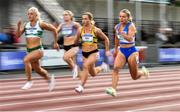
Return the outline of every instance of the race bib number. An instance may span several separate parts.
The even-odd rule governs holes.
[[[62,32],[63,35],[68,35],[72,34],[72,29],[63,29]]]
[[[85,42],[93,42],[93,35],[89,34],[85,34],[84,36],[83,34],[82,41]]]
[[[119,34],[118,36],[117,34],[118,39],[122,42],[126,41],[123,36]]]
[[[37,30],[33,28],[28,28],[26,31],[27,34],[37,34]]]

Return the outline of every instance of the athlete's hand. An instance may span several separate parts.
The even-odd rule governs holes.
[[[123,36],[128,35],[123,31],[119,33],[122,35]]]
[[[22,20],[20,19],[17,24],[18,28],[20,28],[22,23]]]
[[[53,47],[58,51],[59,51],[59,47],[58,43],[54,43]]]

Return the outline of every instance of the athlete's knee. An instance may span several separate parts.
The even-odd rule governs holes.
[[[113,71],[118,73],[120,68],[116,66],[114,66]]]
[[[70,56],[66,55],[64,55],[63,58],[65,61],[68,61],[72,58]]]
[[[85,63],[83,65],[83,69],[87,69],[88,70],[89,65]]]
[[[66,56],[63,56],[63,60],[67,61],[65,60],[67,59]]]
[[[24,58],[23,61],[25,64],[28,63],[30,63],[30,59],[26,58]]]
[[[34,71],[38,73],[41,72],[41,67],[33,67]]]
[[[40,67],[36,67],[35,69],[34,67],[35,72],[39,73],[38,74],[46,73],[48,72],[44,69]]]

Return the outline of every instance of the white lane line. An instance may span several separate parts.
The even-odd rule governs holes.
[[[171,79],[171,77],[180,77],[180,73],[176,73],[169,75],[168,73],[166,76],[166,74],[162,76],[162,75],[157,74],[157,75],[155,74],[151,76],[150,77],[147,81],[151,81],[155,79],[156,78],[167,78]],[[89,83],[94,82],[98,82],[96,81],[100,79],[98,78],[102,78],[103,81],[108,81],[112,80],[110,76],[108,77],[98,77],[98,76],[94,78],[93,77],[89,77],[88,83],[89,81]],[[13,82],[15,83],[11,83],[11,85],[7,85],[4,83],[0,85],[5,85],[0,88],[0,89],[7,88],[15,87],[17,86],[21,86],[26,82]],[[61,84],[71,84],[73,82],[77,82],[78,80],[79,79],[74,80],[60,81],[62,80],[58,78],[57,80],[56,78],[56,82],[61,82]],[[43,83],[47,81],[42,80],[36,81],[38,80],[33,81],[36,83],[40,83],[37,85],[44,85],[45,87],[46,83]],[[130,80],[128,79],[132,80],[131,79],[130,75],[129,77],[122,77],[119,79],[123,81],[126,80]]]
[[[29,104],[36,103],[50,102],[57,101],[71,100],[84,99],[90,98],[93,97],[99,97],[105,95],[105,93],[101,94],[103,93],[100,93],[100,90],[98,94],[94,95],[89,94],[86,96],[80,96],[82,97],[76,96],[70,96],[63,98],[57,98],[45,100],[29,101],[24,102],[12,103],[5,104],[1,104],[0,107],[5,106],[19,105],[20,103],[20,105],[26,103],[26,104],[29,103]],[[132,91],[132,90],[127,91],[123,91],[119,92],[119,95],[126,94],[124,95],[129,94],[133,94],[131,93],[135,94],[135,92],[137,96],[138,93],[149,92],[157,91],[159,92],[160,90],[165,91],[170,90],[168,91],[176,89],[177,90],[179,90],[180,89],[180,85],[179,87],[161,87],[161,89],[159,88],[155,88],[151,89],[153,88],[148,89],[150,88],[144,89],[144,88],[140,90],[140,89]],[[87,89],[88,92],[92,91],[96,91],[96,94],[97,92],[99,89],[99,88],[90,88],[92,89]],[[63,91],[61,92],[57,92],[60,94],[64,94],[65,92]],[[44,95],[42,94],[35,94],[38,95]],[[72,89],[71,91],[68,92],[71,93],[72,93]],[[28,96],[32,96],[30,93]],[[105,87],[100,87],[100,88],[104,88]],[[54,94],[57,93],[56,91]],[[74,94],[76,94],[75,91]],[[25,96],[20,96],[23,97]],[[7,96],[6,98],[8,98]],[[3,97],[2,98],[3,100]]]
[[[169,107],[167,108],[175,106],[180,106],[180,102],[179,104],[168,104],[157,106],[150,107],[137,109],[133,110],[130,110],[130,112],[133,112],[146,111],[154,109],[165,108]],[[152,111],[151,110],[151,112],[152,112]]]
[[[164,79],[165,78],[157,79],[153,80],[156,81],[165,81],[163,82],[155,82],[151,83],[152,81],[147,82],[144,80],[140,80],[138,81],[143,83],[135,83],[132,81],[122,81],[120,82],[124,85],[120,85],[119,83],[119,87],[122,89],[124,88],[128,89],[126,88],[132,88],[134,87],[139,88],[137,87],[155,86],[153,85],[159,86],[163,85],[176,84],[180,83],[180,76],[179,78],[173,77],[174,78],[169,78]],[[97,88],[101,88],[100,86],[103,85],[101,86],[106,85],[111,85],[111,82],[105,82],[103,79],[102,81],[94,83],[88,83],[86,87],[84,88],[93,87],[94,87],[98,85],[99,87],[95,87]],[[5,94],[12,93],[16,92],[17,93],[23,92],[21,91],[24,91],[19,88],[18,90],[11,90],[1,91],[0,95]],[[72,83],[68,85],[63,85],[63,87],[60,83],[59,86],[56,86],[55,89],[62,89],[75,87],[76,86]],[[38,87],[32,90],[37,91],[35,90],[40,91],[48,89],[48,88],[45,87],[41,88]],[[123,83],[127,83],[127,82],[131,84],[132,85],[127,85]],[[171,81],[171,83],[169,80],[171,80],[173,79],[178,81]],[[168,80],[170,82],[167,83]],[[142,82],[146,82],[145,84]],[[93,89],[95,88],[90,88]],[[0,97],[1,99],[1,95]],[[167,79],[167,81],[166,81],[166,80]]]
[[[131,91],[133,90],[119,91],[120,94],[131,94],[133,92],[135,94],[142,93],[146,93],[147,91],[147,93],[151,92],[152,93],[154,91],[162,92],[167,91],[178,90],[180,89],[180,85],[179,87],[161,87],[161,89],[157,88],[153,88],[152,90],[152,88],[148,88],[144,89],[144,88],[136,90]],[[23,98],[27,97],[26,98],[34,96],[38,97],[39,96],[46,95],[50,95],[48,94],[53,95],[62,94],[65,92],[63,91],[57,91],[59,92],[54,92],[50,94],[50,93],[46,92],[48,93],[42,93],[44,94],[40,93],[28,94],[23,95],[9,96],[4,97],[0,97],[0,101],[5,99],[9,99],[13,98],[17,99],[19,98]],[[93,91],[99,92],[99,93],[102,91],[98,91],[101,89],[97,88],[99,89],[95,88],[90,88],[92,89],[87,89],[88,92]],[[71,96],[67,96],[69,100],[70,98],[75,99],[78,97]],[[67,98],[61,98],[61,100],[67,100]],[[72,91],[67,92],[66,90],[67,95],[68,93],[72,93]],[[120,88],[119,86],[118,90]],[[103,88],[102,86],[101,88]],[[82,97],[84,97],[83,95]]]
[[[150,67],[150,69],[148,68],[150,72],[150,73],[157,72],[171,72],[172,74],[172,71],[177,72],[179,71],[180,73],[180,71],[177,66],[176,68],[172,67],[173,68],[167,67],[168,68],[164,67],[159,67],[161,68],[152,68],[152,71]],[[14,80],[18,80],[16,79],[21,80],[26,80],[26,78],[15,78],[11,79],[0,79],[0,81],[6,81],[11,80],[9,81]],[[129,73],[128,69],[126,70],[124,70],[119,73],[121,74],[128,74]],[[58,77],[67,77],[71,78],[73,76],[69,75],[62,75]],[[107,72],[109,73],[99,73],[101,74],[108,75],[106,74],[111,74],[111,72]],[[32,77],[35,78],[40,78],[38,77]]]
[[[58,108],[49,109],[43,110],[39,110],[42,111],[49,111],[62,110],[60,111],[67,109],[79,108],[83,108],[91,106],[104,105],[112,104],[121,103],[125,103],[136,102],[148,100],[155,100],[169,98],[180,97],[180,94],[176,94],[164,95],[161,94],[161,96],[152,96],[154,97],[150,96],[152,97],[139,98],[135,99],[125,100],[111,101],[101,102],[90,104],[86,104],[82,105],[84,104],[72,106],[66,106]]]
[[[0,81],[11,81],[22,80],[26,80],[26,78],[14,78],[12,79],[0,79]],[[62,76],[57,75],[57,77],[62,78],[66,78],[66,77],[70,79],[73,79],[71,74],[66,74],[68,75],[60,75]],[[42,77],[38,76],[34,76],[33,79],[42,79]],[[110,72],[106,73],[101,73],[98,75],[107,75],[112,73]],[[122,72],[126,74],[129,72]],[[51,73],[50,72],[50,74],[51,74]],[[55,76],[56,76],[56,75],[55,74]]]
[[[178,81],[172,81],[168,83],[166,82],[168,81],[163,82],[151,83],[147,83],[145,84],[139,83],[128,85],[124,84],[119,86],[121,89],[126,88],[124,89],[132,88],[133,90],[133,87],[138,88],[153,86],[153,88],[156,83],[156,86],[169,85],[176,84],[180,83],[180,80],[175,79]],[[101,82],[99,83],[100,82],[93,84],[95,83],[88,84],[85,88],[89,89],[87,88],[93,89],[94,86],[97,86],[97,88],[101,88],[101,86],[105,87],[102,85],[109,85],[110,87],[111,83],[112,82]],[[1,95],[0,98],[7,94],[7,95],[10,94],[11,94],[12,97],[13,95],[14,94],[24,92],[24,90],[18,89],[19,90],[14,90],[2,91],[0,94]],[[60,85],[55,87],[55,89],[59,89],[59,90],[68,88],[70,89],[75,88],[75,85],[72,86],[72,84],[70,85],[62,85],[64,86]],[[41,88],[37,87],[38,88],[30,89],[33,90],[35,93],[35,91],[39,92],[37,91],[42,92],[40,91],[44,92],[44,90],[45,90],[49,89],[45,87]],[[29,90],[25,91],[28,92],[28,91]],[[97,85],[98,83],[98,87]],[[29,92],[31,92],[30,90]],[[24,94],[26,94],[25,92]]]

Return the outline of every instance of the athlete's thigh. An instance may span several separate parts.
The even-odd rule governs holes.
[[[43,56],[43,51],[41,50],[36,50],[34,51],[33,51],[27,54],[24,59],[26,60],[35,61],[36,61],[42,58]]]
[[[126,61],[126,59],[123,53],[119,52],[118,53],[115,59],[114,64],[114,68],[119,68],[119,69],[123,67],[125,65]]]
[[[37,61],[32,61],[31,64],[33,69],[39,69],[40,68],[40,64],[39,60],[35,60]]]
[[[64,56],[67,57],[72,58],[73,57],[78,53],[79,49],[78,47],[74,47],[70,49],[64,53]]]
[[[89,69],[88,69],[90,74],[94,74],[95,73],[94,69],[95,71],[95,62],[93,62],[93,63],[89,65]]]
[[[137,74],[138,70],[139,58],[139,53],[137,52],[135,52],[131,54],[128,59],[128,64],[131,75],[136,74]]]
[[[85,63],[88,63],[88,65],[92,65],[95,64],[96,60],[97,62],[98,57],[98,53],[93,53],[91,54],[90,54],[88,58],[87,58]]]

